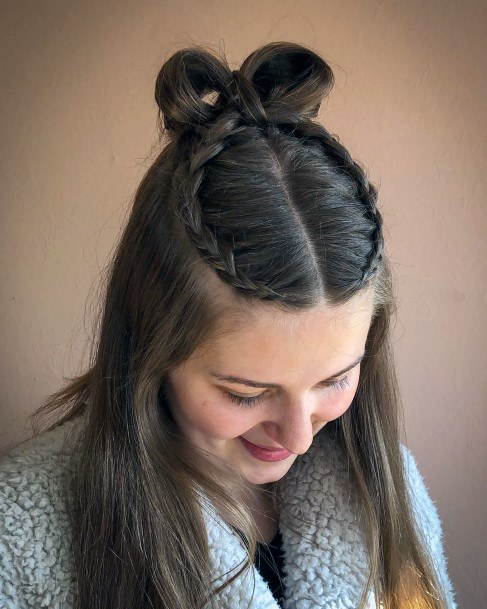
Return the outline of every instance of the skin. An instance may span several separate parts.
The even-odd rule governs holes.
[[[203,349],[197,349],[187,361],[169,373],[167,387],[168,398],[172,414],[182,433],[195,445],[222,459],[236,469],[252,485],[266,486],[284,477],[298,456],[307,452],[315,436],[327,423],[339,417],[349,408],[357,389],[360,373],[360,364],[333,380],[348,379],[341,387],[323,386],[319,384],[354,362],[364,351],[373,311],[372,291],[363,291],[344,305],[333,308],[323,305],[305,313],[284,313],[270,307],[261,307],[232,333],[216,333],[216,338]],[[283,447],[294,453],[285,460],[271,463],[259,461],[249,453],[240,441],[239,436],[259,445],[274,448]],[[210,371],[283,385],[282,389],[259,389],[216,379],[210,375]],[[265,395],[265,399],[251,406],[242,406],[231,401],[226,392],[246,397]]]

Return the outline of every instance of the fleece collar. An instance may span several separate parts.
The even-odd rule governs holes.
[[[357,497],[348,475],[346,456],[329,434],[324,431],[316,436],[310,450],[297,458],[283,480],[283,506],[280,521],[284,559],[284,578],[285,594],[284,609],[355,609],[366,582],[368,566],[362,515]],[[246,556],[242,543],[232,529],[227,525],[208,501],[202,500],[202,507],[207,528],[211,563],[218,586],[235,573]],[[220,606],[226,609],[279,609],[279,605],[258,570],[254,567],[234,581],[220,594]],[[370,592],[367,609],[377,608],[374,597]],[[285,523],[292,522],[293,532]],[[255,591],[253,591],[253,577],[255,577]]]

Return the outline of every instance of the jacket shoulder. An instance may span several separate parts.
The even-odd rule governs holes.
[[[21,443],[3,455],[0,460],[0,606],[15,608],[49,606],[69,607],[69,604],[59,604],[69,599],[71,586],[70,549],[70,526],[65,501],[69,497],[64,484],[69,466],[70,453],[67,446],[68,433],[74,429],[77,419],[39,434]]]
[[[402,444],[400,445],[411,508],[418,533],[430,557],[448,602],[447,609],[456,609],[455,593],[447,569],[447,561],[444,547],[442,526],[437,507],[431,497],[425,482],[419,470],[415,459],[409,448]]]

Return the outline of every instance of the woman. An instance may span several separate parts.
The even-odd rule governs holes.
[[[439,518],[410,452],[400,441],[401,412],[390,342],[390,322],[395,309],[390,270],[383,247],[382,220],[376,205],[377,191],[337,138],[313,119],[334,82],[330,66],[311,50],[293,43],[275,42],[253,52],[236,72],[221,58],[199,47],[177,51],[162,67],[155,87],[165,145],[137,189],[132,212],[111,264],[97,346],[89,370],[56,393],[33,416],[35,436],[3,456],[1,468],[2,546],[0,596],[5,607],[160,608],[295,609],[318,607],[456,608],[446,566]],[[55,422],[42,430],[36,421],[51,412]]]

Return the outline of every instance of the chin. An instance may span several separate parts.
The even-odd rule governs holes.
[[[243,477],[251,484],[260,485],[278,481],[286,475],[295,459],[294,460],[291,456],[285,464],[283,462],[279,462],[272,464],[262,462],[260,466],[257,463],[256,467],[251,470],[241,472]]]

